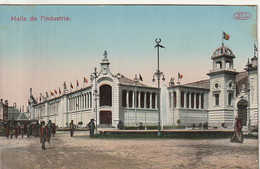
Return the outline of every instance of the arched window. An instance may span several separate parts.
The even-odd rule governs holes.
[[[100,106],[112,106],[112,87],[109,85],[105,85],[107,84],[103,85],[99,88],[100,92],[99,91],[100,95]]]
[[[155,104],[156,100],[155,102],[156,96],[156,94],[154,93],[152,93],[152,108],[155,108]]]
[[[122,92],[122,107],[126,107],[127,105],[126,100],[126,96],[127,92],[128,91],[124,90]]]
[[[183,109],[184,105],[184,92],[181,92],[181,106]]]
[[[92,92],[89,93],[90,99],[89,103],[90,103],[89,107],[92,108]]]
[[[150,108],[150,92],[147,92],[146,95],[146,108]]]
[[[228,105],[232,105],[233,97],[233,93],[229,93],[228,96]]]
[[[129,99],[128,98],[129,103],[129,107],[133,107],[133,91],[129,91],[128,97]]]
[[[186,107],[189,108],[189,91],[186,95]]]
[[[176,108],[177,102],[177,100],[176,95],[177,97],[175,90],[173,93],[174,100],[173,104],[175,109]]]
[[[141,103],[141,108],[144,108],[144,92],[141,92],[141,102],[140,105]]]
[[[204,107],[204,94],[201,94],[201,109],[205,108]]]
[[[199,106],[199,95],[201,94],[197,93],[196,96],[196,107],[198,110]]]
[[[191,93],[191,108],[194,108],[194,93]]]
[[[171,98],[172,94],[171,91],[170,93],[169,91],[169,108],[172,108],[172,96]]]

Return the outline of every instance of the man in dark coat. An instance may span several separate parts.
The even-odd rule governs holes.
[[[90,136],[91,138],[94,137],[94,133],[95,127],[94,119],[90,119],[92,120],[88,123],[88,127],[90,132]]]
[[[54,122],[52,125],[52,128],[53,138],[55,133],[56,135],[56,124]]]
[[[36,121],[36,137],[40,136],[39,135],[39,133],[40,125],[38,121]]]
[[[42,149],[45,150],[45,142],[48,141],[48,128],[45,124],[45,121],[42,121],[40,127],[40,141],[42,145]]]
[[[27,128],[27,137],[28,139],[31,135],[31,126],[30,121],[27,125],[26,130]]]
[[[19,125],[17,122],[14,126],[14,129],[15,133],[14,131],[15,137],[16,138],[17,138],[19,134],[19,128],[20,130]]]
[[[72,119],[69,126],[70,128],[70,137],[73,137],[74,131],[74,126],[73,121]]]
[[[6,138],[9,138],[10,132],[10,123],[8,121],[5,125],[5,132]]]
[[[237,116],[235,119],[236,121],[234,125],[234,133],[230,141],[230,142],[243,143],[243,137],[242,128],[242,124],[239,118]]]
[[[47,125],[48,127],[48,138],[51,138],[52,128],[52,124],[51,120],[49,120]]]
[[[24,133],[25,135],[24,128],[24,123],[21,123],[20,132],[20,133],[23,139],[23,137]]]

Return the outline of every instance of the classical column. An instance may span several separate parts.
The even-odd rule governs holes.
[[[132,107],[134,107],[136,106],[135,103],[136,105],[135,100],[135,95],[133,91],[132,94]]]
[[[150,93],[150,105],[149,107],[151,110],[152,106],[152,93]]]
[[[140,108],[141,107],[140,102],[141,104],[141,94],[138,90],[138,107]]]
[[[126,107],[129,107],[129,91],[127,91],[126,96]]]
[[[189,97],[189,104],[190,106],[188,107],[192,108],[192,104],[191,100],[192,96],[191,98],[192,94],[192,92],[190,92]]]
[[[184,96],[183,99],[184,99],[183,102],[184,102],[183,107],[184,109],[187,105],[186,100],[186,93],[188,92],[183,91]]]
[[[199,101],[198,99],[199,103],[199,109],[201,109],[201,93],[199,93]]]
[[[146,92],[144,92],[144,108],[147,108],[146,99]]]

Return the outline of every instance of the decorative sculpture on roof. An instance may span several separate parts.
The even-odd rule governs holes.
[[[66,90],[67,90],[66,82],[64,81],[63,86],[65,91]]]

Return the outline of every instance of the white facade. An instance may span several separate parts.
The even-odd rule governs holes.
[[[158,116],[157,101],[158,89],[140,83],[139,79],[135,78],[135,81],[127,78],[120,74],[114,75],[110,72],[109,66],[110,64],[105,54],[105,58],[102,60],[100,72],[96,74],[96,78],[91,77],[91,85],[72,92],[68,92],[66,84],[64,81],[64,89],[62,95],[52,98],[42,97],[43,102],[36,103],[36,102],[31,92],[30,103],[30,110],[33,119],[37,119],[46,121],[50,120],[55,123],[60,127],[67,127],[72,119],[76,125],[79,122],[83,122],[84,127],[92,118],[97,120],[97,124],[106,125],[109,127],[116,127],[120,119],[124,124],[126,126],[137,126],[141,122],[145,125],[158,125]],[[95,91],[97,88],[97,103],[95,100]]]
[[[208,73],[210,79],[184,84],[179,84],[175,85],[171,80],[169,87],[161,86],[160,102],[161,124],[164,126],[189,126],[203,124],[207,122],[209,126],[220,128],[225,127],[232,127],[236,116],[240,117],[243,121],[243,125],[247,127],[257,127],[258,113],[258,83],[257,56],[253,57],[244,72],[237,72],[234,68],[234,62],[235,56],[230,49],[223,45],[215,51],[211,57],[213,61],[212,69]],[[51,120],[61,127],[66,127],[72,119],[77,124],[81,121],[85,126],[93,117],[98,124],[116,127],[119,121],[123,122],[125,126],[136,126],[141,122],[147,126],[154,126],[158,125],[158,89],[142,84],[137,77],[132,80],[123,76],[119,73],[113,76],[109,68],[110,64],[108,60],[105,51],[104,58],[101,63],[101,69],[95,76],[91,75],[91,85],[72,92],[68,91],[65,83],[63,92],[60,96],[52,98],[42,97],[42,102],[37,103],[34,98],[31,92],[29,109],[32,119]],[[95,89],[97,89],[97,106],[96,104]]]

